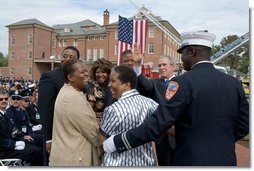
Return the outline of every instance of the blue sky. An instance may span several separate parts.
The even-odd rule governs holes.
[[[179,33],[196,30],[203,30],[205,29],[217,36],[215,44],[219,44],[220,40],[227,35],[242,35],[249,31],[249,0],[183,0],[179,1],[171,0],[142,0],[136,1],[132,0],[139,8],[144,4],[154,15],[163,17],[162,19],[168,20]],[[102,24],[102,13],[106,8],[110,13],[110,23],[118,21],[118,15],[126,17],[130,17],[137,13],[137,9],[127,0],[46,0],[42,1],[30,0],[7,0],[1,2],[0,11],[1,20],[0,21],[0,51],[7,55],[8,49],[8,30],[5,26],[21,20],[35,18],[48,25],[72,23],[78,22],[87,19],[89,19],[99,24]]]

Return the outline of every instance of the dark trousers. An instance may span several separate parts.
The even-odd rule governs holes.
[[[168,139],[168,136],[165,134],[166,135],[162,135],[156,142],[155,140],[156,152],[158,161],[158,165],[161,166],[172,166],[174,151],[174,150],[171,146]]]
[[[26,144],[25,149],[23,150],[14,150],[6,151],[4,157],[5,158],[14,158],[21,159],[24,163],[24,161],[31,164],[31,166],[43,166],[42,157],[42,152],[40,147],[37,147],[32,145]]]

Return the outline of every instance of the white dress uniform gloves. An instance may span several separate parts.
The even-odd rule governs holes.
[[[15,150],[23,150],[25,147],[25,142],[23,141],[16,141],[15,146]]]
[[[32,129],[33,131],[37,131],[42,129],[42,125],[40,124],[33,126]]]
[[[116,149],[113,138],[114,138],[115,135],[113,135],[111,136],[103,142],[103,148],[106,153],[112,153],[116,151]]]

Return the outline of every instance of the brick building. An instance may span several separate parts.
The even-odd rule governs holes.
[[[99,58],[104,58],[116,64],[117,60],[117,44],[118,46],[117,34],[118,22],[109,23],[110,16],[108,10],[105,10],[103,14],[103,25],[100,25],[88,19],[75,23],[49,26],[36,19],[29,19],[17,22],[6,26],[9,30],[8,67],[7,73],[3,73],[4,76],[29,78],[38,80],[43,72],[47,71],[59,66],[61,54],[62,50],[67,46],[71,45],[76,47],[80,52],[81,59],[85,61],[90,68],[93,62]],[[164,33],[155,25],[151,21],[148,24],[148,36],[146,48],[145,59],[145,64],[153,64],[157,65],[158,57],[163,54],[169,55],[175,58],[180,63],[180,55],[175,51],[178,49],[179,45]],[[162,24],[172,33],[177,37],[179,37],[179,33],[175,29],[169,22],[158,17],[155,18]],[[132,17],[141,17],[139,13]]]

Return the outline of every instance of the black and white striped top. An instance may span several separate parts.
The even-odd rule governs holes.
[[[103,134],[109,136],[119,134],[125,132],[138,126],[153,113],[156,109],[158,105],[156,102],[149,98],[143,96],[139,94],[137,90],[133,89],[122,94],[121,98],[110,106],[104,110],[103,118],[101,123],[100,130]],[[151,142],[129,150],[122,153],[115,152],[110,154],[105,153],[104,158],[102,162],[102,166],[156,166],[156,159]]]

